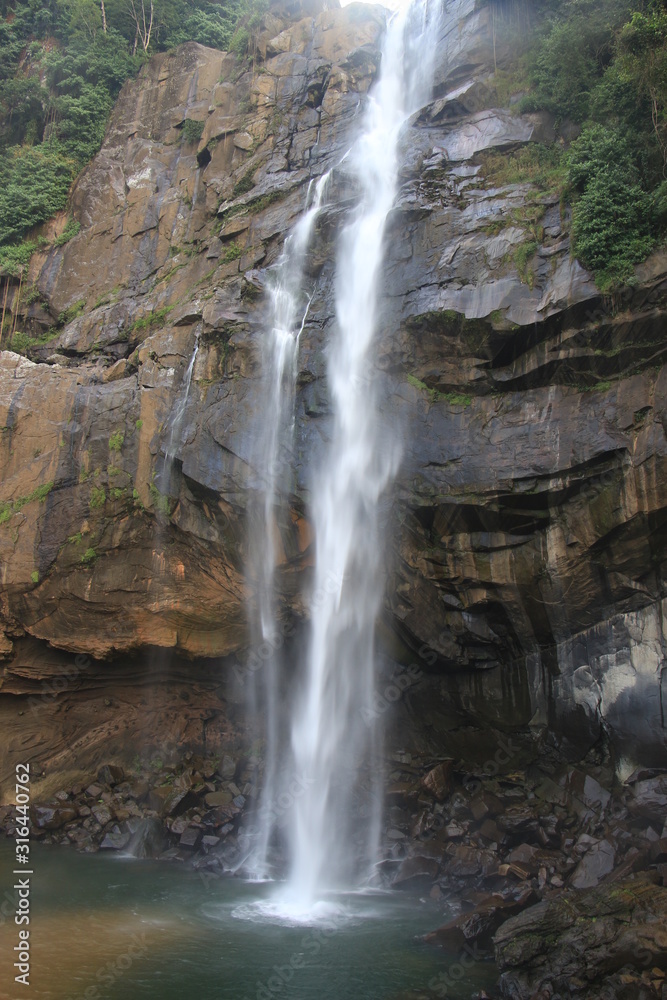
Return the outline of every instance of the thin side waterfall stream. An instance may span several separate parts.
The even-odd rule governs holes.
[[[171,421],[169,437],[165,450],[162,483],[162,490],[164,494],[169,495],[174,461],[177,452],[181,445],[182,427],[191,387],[193,373],[199,348],[201,330],[199,326],[196,331],[192,355],[184,375],[182,387],[179,394],[177,404]]]
[[[350,887],[369,873],[377,853],[382,811],[377,735],[367,723],[374,685],[374,630],[382,599],[382,546],[378,504],[397,470],[401,453],[383,437],[378,413],[372,355],[377,329],[379,300],[378,289],[386,221],[397,194],[399,137],[404,124],[430,97],[440,4],[415,0],[391,16],[384,41],[380,77],[368,100],[360,137],[339,166],[346,185],[360,197],[339,237],[336,278],[336,329],[329,347],[327,377],[333,413],[331,436],[313,482],[311,516],[315,531],[315,566],[309,649],[300,691],[291,698],[291,760],[278,756],[279,663],[276,655],[266,667],[266,759],[256,871],[268,873],[267,856],[279,776],[288,773],[300,789],[286,808],[290,857],[289,876],[275,900],[275,915],[308,920],[327,891]],[[276,625],[274,585],[281,540],[275,514],[281,497],[289,489],[289,468],[280,451],[289,458],[294,425],[294,399],[299,338],[308,308],[303,303],[303,260],[328,177],[318,183],[316,197],[285,245],[272,290],[272,326],[265,353],[268,404],[266,410],[262,463],[266,479],[259,574],[259,617],[262,641],[271,643]],[[363,768],[376,782],[364,821],[365,845],[352,851],[354,787]]]

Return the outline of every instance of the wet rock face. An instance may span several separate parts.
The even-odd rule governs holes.
[[[504,923],[495,936],[496,958],[501,969],[500,996],[509,1000],[526,1000],[537,995],[586,998],[634,996],[656,997],[661,995],[664,974],[661,970],[667,956],[667,938],[665,934],[665,919],[667,915],[667,890],[646,877],[617,882],[613,887],[592,890],[585,893],[568,893],[552,901],[543,901]]]
[[[324,354],[334,321],[333,289],[337,233],[356,201],[341,161],[358,129],[363,102],[377,72],[384,13],[361,4],[328,11],[297,5],[266,14],[254,67],[193,43],[154,58],[120,94],[103,148],[75,186],[72,209],[83,228],[68,244],[34,260],[31,276],[43,303],[27,307],[26,324],[36,331],[61,317],[56,336],[27,359],[5,352],[0,363],[0,406],[2,416],[0,557],[4,566],[1,647],[16,691],[30,638],[82,655],[113,659],[158,648],[197,658],[243,653],[248,644],[247,607],[255,584],[245,576],[249,499],[262,482],[254,465],[253,437],[263,405],[259,356],[268,313],[266,286],[287,234],[304,206],[309,182],[334,167],[328,205],[318,222],[309,255],[310,309],[301,342],[292,510],[279,531],[284,554],[277,576],[284,621],[305,619],[312,539],[307,506],[310,478],[330,429]],[[405,696],[405,726],[429,724],[438,740],[461,724],[552,727],[575,757],[602,739],[610,741],[621,771],[664,760],[664,531],[667,490],[663,329],[667,263],[660,254],[638,270],[637,285],[608,304],[570,253],[567,211],[526,184],[497,187],[488,172],[488,156],[554,137],[548,117],[515,115],[494,105],[493,66],[511,55],[499,40],[495,53],[489,9],[457,0],[441,33],[434,101],[412,118],[403,138],[400,194],[387,228],[377,372],[388,438],[403,440],[403,460],[386,518],[388,580],[383,625],[392,654],[417,662],[421,679]],[[183,380],[199,336],[188,399]]]

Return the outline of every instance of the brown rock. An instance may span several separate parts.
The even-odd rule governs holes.
[[[501,995],[527,1000],[547,982],[581,980],[577,995],[592,1000],[611,993],[612,975],[623,967],[645,968],[645,955],[663,954],[667,945],[664,929],[667,912],[667,889],[655,885],[646,878],[637,877],[607,886],[580,891],[570,891],[539,903],[504,923],[495,935],[496,960],[501,970]]]
[[[233,796],[229,791],[223,790],[209,793],[205,796],[205,801],[208,808],[214,808],[220,806],[227,806],[232,802]]]
[[[200,843],[202,838],[202,830],[193,826],[188,826],[183,832],[178,843],[180,848],[185,848],[192,851],[196,850]]]
[[[469,876],[482,874],[487,875],[497,871],[498,865],[496,856],[493,852],[463,845],[459,845],[448,851],[450,858],[445,867],[448,874],[452,876]]]
[[[39,805],[34,805],[30,807],[30,814],[32,825],[38,829],[47,830],[55,830],[61,828],[64,824],[77,818],[77,811],[75,807],[55,803],[52,805],[47,804]]]
[[[491,950],[493,936],[503,922],[530,906],[537,900],[533,890],[528,890],[515,899],[505,899],[500,896],[489,896],[475,907],[472,911],[452,920],[437,930],[426,935],[424,939],[427,943],[436,945],[450,952],[459,952],[466,946],[474,942],[483,950]]]
[[[423,778],[422,783],[425,789],[439,801],[441,802],[445,801],[451,790],[451,776],[453,761],[448,760],[442,762],[434,768]]]
[[[418,890],[428,887],[437,876],[440,869],[440,863],[432,857],[414,856],[406,859],[402,862],[391,884],[395,888]]]
[[[570,881],[571,886],[580,889],[596,886],[602,878],[613,871],[615,860],[615,850],[608,841],[604,840],[590,847],[577,867]]]
[[[121,766],[110,764],[106,764],[99,769],[97,775],[97,781],[103,785],[115,786],[124,780],[124,772]]]
[[[104,828],[112,819],[112,814],[109,808],[105,805],[95,805],[91,807],[91,812],[97,823]]]

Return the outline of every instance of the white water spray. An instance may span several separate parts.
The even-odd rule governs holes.
[[[279,656],[278,627],[274,596],[275,569],[284,559],[280,530],[280,518],[287,508],[286,500],[292,487],[291,478],[294,429],[294,407],[299,339],[307,318],[310,300],[303,287],[306,255],[317,217],[322,205],[329,177],[328,173],[309,185],[306,201],[306,210],[285,243],[270,286],[271,326],[263,344],[264,400],[265,411],[259,441],[257,464],[264,477],[258,530],[255,534],[252,559],[257,579],[257,640],[268,654],[261,678],[266,702],[266,743],[264,780],[259,817],[259,837],[252,866],[259,878],[269,874],[268,850],[273,821],[278,759]],[[259,693],[255,688],[252,692],[255,712],[259,699]]]
[[[353,877],[351,828],[361,822],[352,815],[355,775],[363,763],[373,768],[373,731],[365,722],[372,702],[374,679],[374,629],[382,598],[381,558],[378,503],[397,469],[398,453],[381,436],[373,367],[373,344],[377,333],[378,289],[386,221],[395,201],[398,179],[398,141],[406,120],[430,98],[440,3],[415,0],[392,16],[385,39],[380,77],[369,101],[362,134],[345,163],[362,198],[340,239],[336,287],[337,334],[330,350],[328,377],[334,416],[331,442],[313,488],[313,517],[316,535],[316,565],[311,639],[304,691],[293,707],[292,745],[296,775],[306,778],[304,792],[294,801],[292,830],[292,865],[284,899],[296,909],[311,910],[326,889],[346,884]],[[378,795],[366,820],[370,842],[378,840],[382,805]]]

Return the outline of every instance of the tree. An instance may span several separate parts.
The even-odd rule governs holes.
[[[138,43],[140,40],[144,52],[147,53],[150,45],[153,30],[155,10],[154,5],[154,0],[129,0],[129,9],[131,17],[136,29],[133,48],[133,55],[136,54]]]
[[[653,11],[649,15],[636,12],[622,30],[619,37],[619,50],[621,54],[623,70],[632,78],[640,92],[648,96],[651,104],[651,116],[654,135],[661,151],[663,176],[667,176],[667,117],[666,113],[667,91],[667,13]]]
[[[58,0],[59,6],[68,20],[68,27],[73,36],[81,34],[93,41],[103,25],[102,9],[98,0]]]
[[[573,250],[578,259],[587,267],[595,272],[599,285],[604,288],[630,278],[635,264],[646,258],[655,244],[651,223],[652,198],[642,187],[628,139],[619,131],[599,125],[587,126],[572,147],[569,159],[569,180],[575,192],[581,192],[573,206]]]

